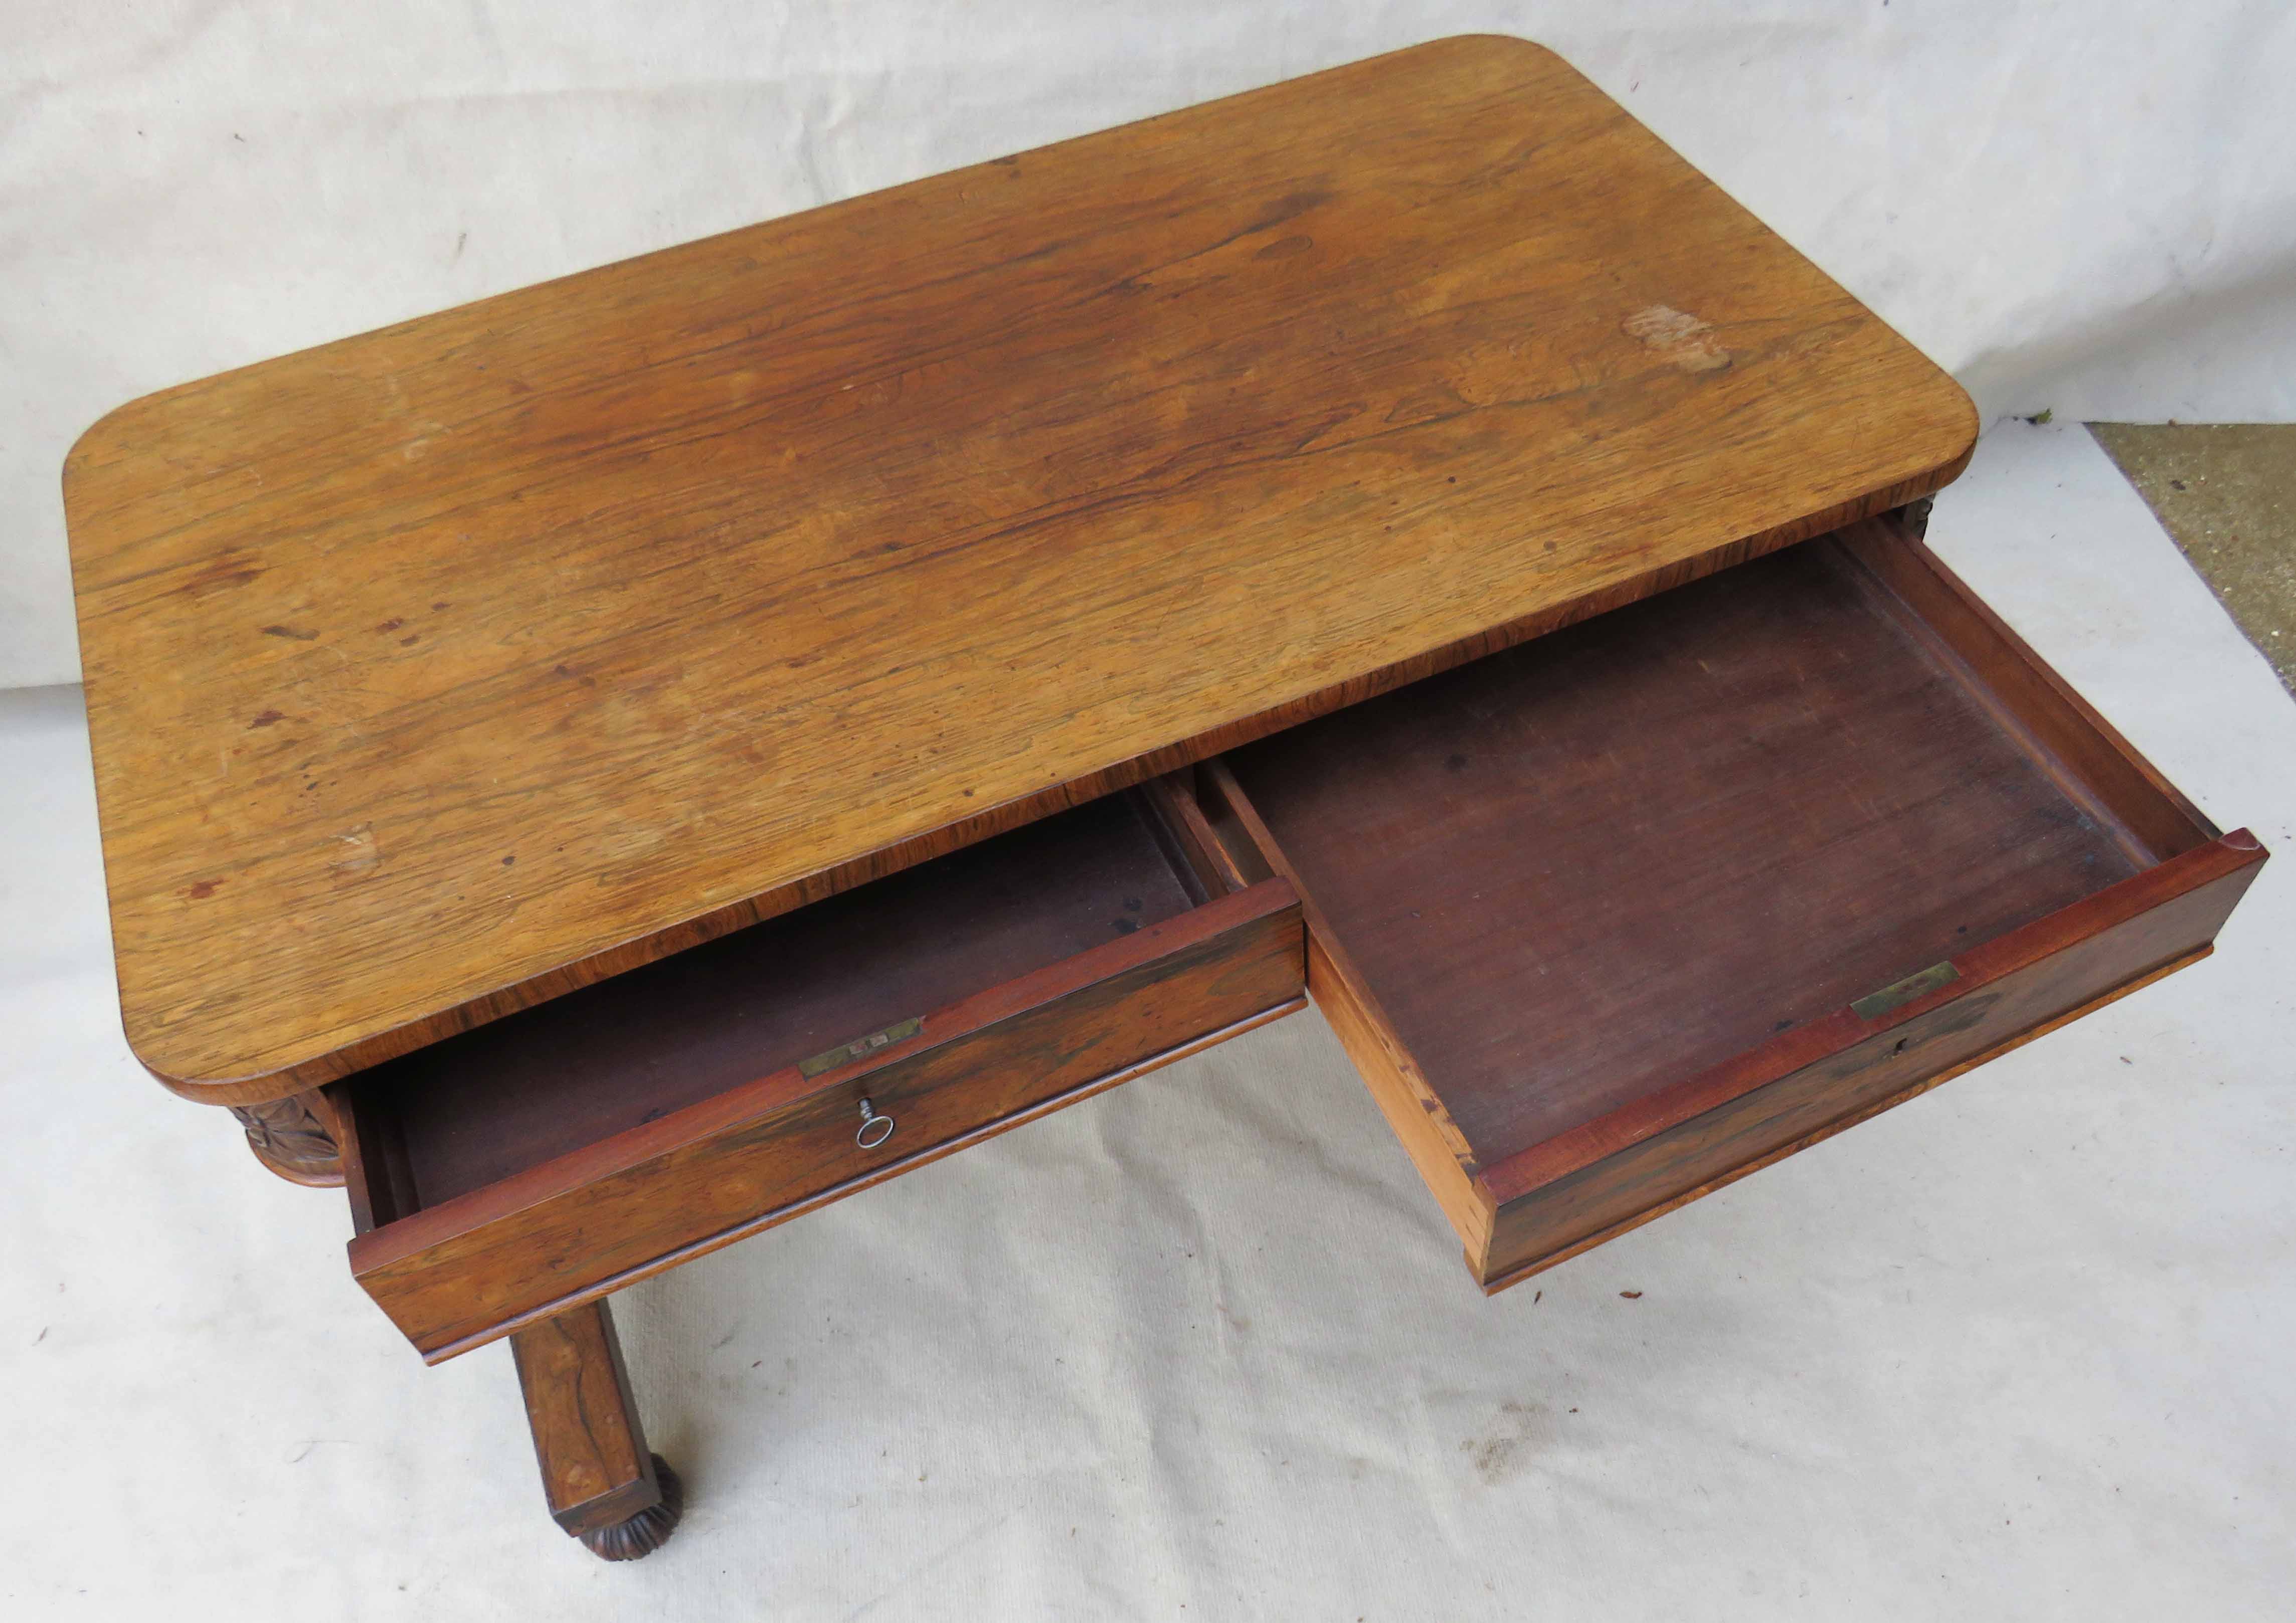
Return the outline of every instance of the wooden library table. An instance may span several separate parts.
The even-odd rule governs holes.
[[[161,392],[111,413],[70,454],[64,480],[123,1018],[135,1053],[169,1089],[234,1110],[274,1171],[349,1192],[352,1273],[428,1360],[511,1338],[553,1513],[604,1556],[644,1554],[675,1525],[678,1493],[634,1414],[604,1297],[621,1287],[1304,1006],[1323,1008],[1491,1291],[1506,1286],[2202,955],[2265,853],[2208,823],[1923,549],[1923,499],[1964,467],[1978,425],[1953,381],[1554,55],[1516,39],[1439,42],[568,277]]]

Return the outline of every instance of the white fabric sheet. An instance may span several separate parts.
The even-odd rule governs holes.
[[[2285,419],[2296,398],[2296,9],[2269,0],[1641,0],[1392,4],[1368,0],[1005,0],[978,5],[875,0],[652,4],[504,0],[385,5],[7,0],[0,23],[0,687],[78,679],[57,473],[72,439],[105,410],[152,389],[606,261],[1454,32],[1499,30],[1550,44],[1973,389],[1988,417],[2052,408],[2061,418]]]
[[[2206,809],[2279,848],[2209,962],[1491,1301],[1471,1286],[1451,1234],[1318,1016],[1302,1014],[617,1297],[644,1422],[691,1487],[687,1522],[660,1553],[625,1569],[597,1563],[545,1520],[506,1351],[496,1347],[427,1371],[348,1276],[343,1200],[258,1172],[220,1112],[168,1100],[131,1062],[114,1008],[83,728],[72,690],[0,694],[0,1614],[26,1619],[1461,1619],[2284,1620],[2296,1588],[2296,1065],[2288,1045],[2296,945],[2296,709],[2084,431],[2006,426],[1938,508],[1931,538],[1953,563]]]

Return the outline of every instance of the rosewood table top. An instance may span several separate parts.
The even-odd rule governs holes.
[[[73,450],[64,482],[126,1030],[141,1060],[182,1091],[224,1102],[270,1099],[1502,644],[1927,493],[1960,471],[1976,431],[1967,397],[1916,351],[1560,60],[1521,41],[1451,39],[613,265],[161,392],[106,416]]]

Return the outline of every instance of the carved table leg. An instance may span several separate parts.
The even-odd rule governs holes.
[[[599,1300],[513,1334],[511,1340],[549,1508],[555,1521],[594,1553],[607,1560],[636,1560],[651,1553],[667,1540],[682,1513],[682,1486],[665,1461],[649,1452],[631,1396],[619,1341],[605,1301]]]
[[[228,1108],[243,1127],[250,1150],[266,1167],[287,1181],[308,1186],[341,1186],[345,1181],[331,1108],[320,1093],[313,1092],[252,1105],[235,1105]]]

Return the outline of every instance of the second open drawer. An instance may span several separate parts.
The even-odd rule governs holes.
[[[1471,1268],[1488,1290],[1501,1288],[1857,1120],[2203,954],[2266,855],[2246,832],[2221,836],[1892,518],[1767,557],[1239,749],[1199,775],[1205,809],[1243,871],[1292,878],[1308,910],[1310,988],[1464,1242]]]
[[[332,1089],[357,1227],[349,1255],[356,1277],[428,1359],[439,1360],[1114,1085],[1302,1004],[1300,909],[1286,881],[1242,884],[1218,862],[1191,801],[1154,783],[1066,812],[544,1004],[363,1073]]]

